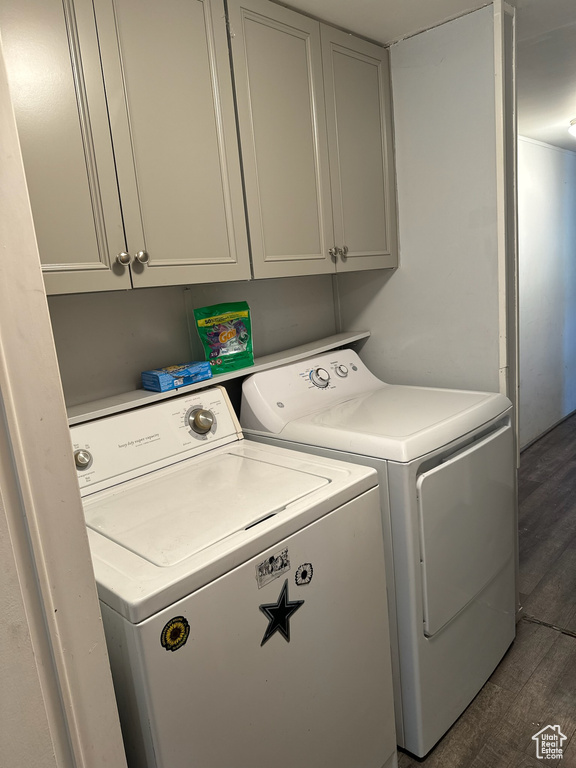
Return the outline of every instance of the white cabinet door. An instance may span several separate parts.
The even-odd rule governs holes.
[[[397,266],[396,219],[388,51],[265,0],[229,0],[231,47],[234,68],[254,277],[290,276]]]
[[[55,0],[5,0],[0,9],[3,44],[25,167],[38,244],[48,294],[130,288],[130,271],[116,262],[116,255],[126,249],[92,7],[89,0],[77,0],[75,10],[70,2]]]
[[[338,249],[337,272],[397,266],[396,216],[388,50],[323,24],[321,29],[325,96],[328,133],[334,236]]]
[[[250,270],[224,10],[221,0],[163,0],[94,0],[125,225],[134,287],[232,280],[250,278]]]
[[[254,277],[276,277],[334,272],[334,265],[328,251],[334,245],[330,198],[330,187],[322,77],[320,26],[316,21],[264,0],[232,0],[228,3],[232,54],[234,69]]]

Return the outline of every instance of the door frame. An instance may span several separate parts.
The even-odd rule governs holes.
[[[30,758],[38,765],[77,768],[126,767],[125,757],[75,469],[61,383],[10,92],[0,44],[0,163],[3,171],[0,177],[0,510],[11,552],[7,601],[15,600],[21,608],[17,632],[4,635],[1,663],[4,668],[26,662],[27,678],[35,681],[34,702],[10,696],[6,707],[11,722],[14,706],[31,721],[45,724],[45,746]],[[25,749],[17,726],[7,735],[6,748],[18,763]],[[31,651],[25,660],[21,654],[23,646]]]

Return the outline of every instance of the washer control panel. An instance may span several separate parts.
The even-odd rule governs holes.
[[[82,493],[90,493],[193,456],[211,448],[216,444],[220,445],[242,438],[241,430],[225,390],[219,387],[212,388],[169,399],[147,406],[71,427],[71,434],[75,464]]]

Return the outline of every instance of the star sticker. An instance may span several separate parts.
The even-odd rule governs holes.
[[[304,604],[305,600],[300,600],[290,601],[288,595],[288,581],[286,578],[277,602],[272,604],[263,604],[259,606],[260,610],[267,616],[269,623],[261,643],[261,647],[266,643],[275,632],[279,631],[286,641],[290,643],[290,629],[289,620],[292,615]]]

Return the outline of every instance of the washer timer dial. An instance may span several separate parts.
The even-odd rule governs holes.
[[[326,369],[319,367],[320,368],[313,369],[310,373],[310,379],[312,383],[316,386],[320,388],[326,388],[330,381],[330,374]]]
[[[215,423],[215,417],[211,410],[200,408],[196,408],[187,414],[187,419],[188,425],[196,434],[203,435],[207,434],[211,430]]]

